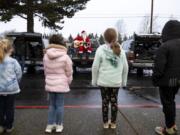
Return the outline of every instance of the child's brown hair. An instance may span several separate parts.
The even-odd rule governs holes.
[[[111,45],[111,49],[114,51],[112,52],[118,56],[120,55],[120,51],[121,52],[119,43],[117,41],[118,36],[116,30],[113,28],[109,28],[105,30],[104,34],[104,38],[106,41],[107,42]]]
[[[66,46],[63,36],[60,34],[53,34],[49,39],[49,43],[52,44],[63,45],[65,48]]]

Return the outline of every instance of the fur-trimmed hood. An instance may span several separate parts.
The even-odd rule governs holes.
[[[67,48],[61,45],[51,44],[48,46],[49,47],[45,49],[45,53],[46,53],[49,59],[54,59],[65,55],[66,53],[67,55]]]

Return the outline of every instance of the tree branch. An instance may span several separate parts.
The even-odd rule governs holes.
[[[17,16],[19,16],[24,19],[27,19],[27,17],[22,16],[24,15],[17,14]]]
[[[40,17],[38,18],[44,19],[44,17],[39,15],[40,14],[35,13],[34,15]]]

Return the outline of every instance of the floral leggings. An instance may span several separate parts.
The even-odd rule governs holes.
[[[103,122],[106,123],[108,122],[108,118],[109,104],[111,104],[111,121],[112,123],[116,123],[117,113],[118,109],[118,105],[117,101],[119,88],[102,87],[100,87],[102,99],[102,108]]]

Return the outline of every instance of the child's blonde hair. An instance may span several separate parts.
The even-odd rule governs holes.
[[[0,63],[2,63],[6,55],[12,48],[12,46],[9,40],[7,39],[1,39],[0,42]]]

